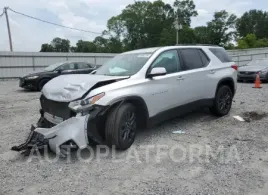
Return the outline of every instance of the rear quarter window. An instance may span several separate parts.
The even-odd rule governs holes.
[[[209,49],[221,62],[225,63],[232,62],[232,59],[230,58],[225,50],[226,49],[220,48],[211,48]]]

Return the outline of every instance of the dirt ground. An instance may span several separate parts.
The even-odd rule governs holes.
[[[262,89],[252,89],[253,84],[239,84],[231,112],[228,116],[220,118],[213,117],[208,111],[201,111],[168,121],[159,126],[141,131],[137,135],[135,143],[129,150],[122,152],[109,153],[108,155],[98,156],[97,148],[81,151],[83,159],[74,155],[69,159],[51,160],[52,154],[49,155],[50,161],[43,156],[34,155],[30,157],[24,157],[18,153],[9,150],[12,146],[23,142],[29,131],[30,125],[36,123],[39,117],[39,92],[26,92],[18,88],[18,81],[0,81],[0,194],[88,194],[156,194],[211,195],[215,194],[268,195],[268,118],[266,112],[268,112],[268,84],[264,85]],[[236,114],[246,118],[246,122],[240,122],[233,118]],[[175,135],[175,130],[183,130]]]

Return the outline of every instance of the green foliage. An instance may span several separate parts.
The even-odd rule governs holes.
[[[224,10],[214,13],[212,20],[208,21],[206,25],[193,28],[190,27],[192,17],[196,17],[198,14],[193,0],[174,0],[173,4],[166,3],[161,0],[152,1],[138,1],[127,6],[119,15],[111,17],[107,22],[107,30],[103,31],[102,35],[97,37],[92,41],[79,40],[75,46],[70,47],[70,41],[66,39],[54,38],[50,44],[42,44],[40,52],[81,52],[86,53],[90,52],[95,53],[119,53],[130,50],[149,47],[172,45],[176,45],[176,36],[177,32],[174,23],[177,19],[183,28],[178,31],[179,38],[178,42],[184,44],[210,44],[219,45],[229,49],[241,48],[242,49],[258,47],[268,47],[268,13],[260,10],[251,10],[245,13],[238,19],[234,14],[230,14]]]
[[[67,39],[62,39],[58,37],[57,37],[53,39],[51,43],[52,48],[53,46],[54,52],[69,52],[70,50],[70,41]]]
[[[245,35],[247,36],[238,40],[238,44],[237,48],[242,49],[253,48],[264,47],[268,47],[268,39],[266,38],[261,39],[257,39],[256,35],[254,34],[247,34],[249,35]]]
[[[268,36],[268,12],[260,10],[251,10],[249,11],[244,13],[238,20],[236,24],[236,28],[238,33],[240,37],[245,37],[249,34],[255,34],[257,38],[258,39],[267,38]]]
[[[54,48],[49,44],[43,44],[42,43],[40,52],[54,52]]]
[[[213,44],[222,46],[225,44],[230,42],[235,34],[235,29],[234,31],[235,23],[237,18],[236,16],[232,14],[230,15],[224,10],[217,12],[214,13],[214,19],[211,21],[207,23],[207,32],[209,36],[210,43]]]
[[[193,1],[194,0],[175,0],[174,5],[173,5],[175,10],[175,14],[179,19],[182,23],[184,25],[190,26],[191,21],[191,17],[194,17],[198,15],[197,11],[195,9],[196,6],[195,5]]]

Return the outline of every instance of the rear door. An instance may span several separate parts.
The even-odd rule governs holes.
[[[199,100],[203,100],[210,99],[211,94],[211,87],[213,86],[211,77],[210,75],[214,74],[206,67],[210,65],[210,60],[203,50],[200,48],[184,48],[178,50],[179,54],[181,57],[183,61],[182,66],[182,71],[178,75],[182,78],[181,82],[184,86],[185,88],[183,92],[188,94],[188,98],[184,100],[184,104],[188,103],[197,102],[197,104]]]

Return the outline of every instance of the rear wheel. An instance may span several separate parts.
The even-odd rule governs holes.
[[[231,108],[232,104],[233,95],[232,91],[229,86],[225,85],[223,85],[219,87],[216,93],[216,94],[213,105],[211,109],[211,112],[216,115],[219,116],[223,116],[228,114]]]
[[[38,86],[38,90],[41,91],[43,87],[49,80],[47,79],[41,79],[43,80],[39,81]]]
[[[115,145],[117,149],[125,150],[126,149],[130,147],[133,143],[135,139],[137,121],[136,120],[136,111],[135,107],[131,104],[130,103],[126,103],[118,107],[113,108],[113,109],[109,114],[106,121],[105,131],[105,135],[107,143],[110,146]]]

